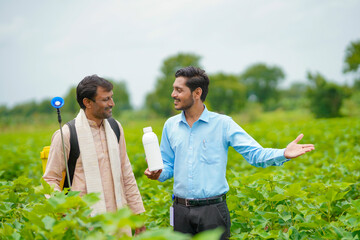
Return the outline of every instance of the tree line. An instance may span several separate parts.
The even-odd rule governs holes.
[[[349,43],[345,52],[343,73],[353,76],[353,85],[341,85],[327,79],[320,72],[307,72],[307,82],[296,82],[286,89],[280,89],[280,83],[284,81],[285,74],[281,67],[269,65],[265,63],[255,63],[238,74],[232,74],[221,72],[209,74],[210,81],[209,92],[205,103],[211,110],[227,114],[239,113],[252,104],[259,104],[264,111],[271,111],[280,108],[289,110],[309,108],[316,118],[340,117],[342,114],[351,115],[359,114],[360,100],[360,40]],[[179,53],[165,59],[161,65],[161,75],[157,78],[154,90],[147,94],[144,107],[162,117],[168,117],[176,113],[170,96],[175,72],[182,67],[193,66],[204,68],[201,64],[201,56],[191,53]],[[0,117],[9,117],[18,116],[29,117],[40,114],[53,114],[53,109],[50,105],[51,99],[45,99],[39,103],[35,101],[19,104],[11,108],[0,106]],[[132,110],[128,90],[125,82],[108,79],[114,86],[114,97],[115,107],[114,112],[120,112],[126,110]],[[66,103],[61,111],[71,114],[77,113],[79,109],[76,99],[76,88],[72,87],[64,98]],[[339,112],[345,101],[347,106],[345,113]]]
[[[54,114],[54,109],[51,105],[51,98],[47,98],[39,102],[34,101],[23,103],[16,105],[12,108],[8,108],[5,106],[0,106],[0,117],[12,117],[21,116],[26,118],[38,115],[50,114]],[[131,110],[132,108],[130,102],[129,93],[126,86],[126,83],[122,81],[117,81],[110,79],[106,79],[113,83],[113,90],[115,93],[113,99],[116,104],[115,111],[120,112],[124,110]],[[76,97],[76,87],[72,86],[64,98],[65,105],[61,108],[61,112],[67,114],[76,114],[80,108],[77,102]]]
[[[345,100],[347,100],[347,115],[359,114],[360,102],[360,41],[354,41],[346,48],[343,74],[351,73],[354,77],[354,82],[351,86],[338,84],[325,78],[321,73],[315,72],[307,72],[307,82],[301,82],[293,83],[288,89],[280,89],[279,85],[285,78],[284,71],[278,66],[271,66],[264,63],[256,63],[250,66],[243,72],[239,74],[230,74],[221,72],[209,74],[210,82],[208,95],[205,103],[211,109],[220,113],[231,114],[240,112],[248,105],[252,103],[259,103],[265,111],[271,111],[280,108],[287,110],[292,110],[300,108],[309,108],[316,118],[322,118],[337,117],[341,116],[340,110]],[[174,77],[174,73],[180,68],[191,65],[203,68],[200,63],[201,57],[195,54],[181,53],[176,55],[168,57],[163,63],[161,67],[161,74],[156,83],[154,91],[148,94],[146,98],[146,107],[152,110],[161,116],[168,117],[176,113],[170,98]]]

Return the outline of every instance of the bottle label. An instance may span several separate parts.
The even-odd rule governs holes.
[[[161,153],[159,148],[158,144],[154,143],[152,143],[144,145],[146,157],[147,158],[148,166],[149,170],[152,171],[158,170],[163,168],[163,165]]]

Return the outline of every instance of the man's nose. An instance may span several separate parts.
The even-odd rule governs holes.
[[[115,106],[115,103],[113,99],[111,97],[109,104],[111,106]]]

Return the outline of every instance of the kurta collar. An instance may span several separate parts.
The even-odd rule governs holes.
[[[99,127],[98,127],[96,122],[92,120],[88,119],[87,118],[90,127],[95,128],[101,128],[104,124],[104,120],[102,121]]]

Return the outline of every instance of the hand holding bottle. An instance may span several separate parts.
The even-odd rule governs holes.
[[[153,171],[150,171],[149,168],[147,168],[144,173],[149,179],[154,180],[158,180],[162,171],[162,169]]]

